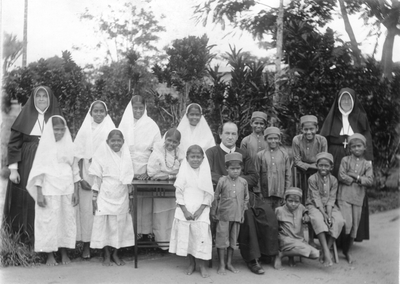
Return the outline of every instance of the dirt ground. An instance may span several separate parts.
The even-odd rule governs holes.
[[[89,261],[83,261],[77,260],[70,264],[53,267],[42,266],[30,268],[10,267],[0,269],[0,283],[46,283],[50,284],[61,283],[258,283],[288,284],[293,283],[327,283],[356,284],[363,283],[392,284],[399,283],[399,235],[400,209],[370,215],[371,240],[354,244],[354,255],[356,262],[350,266],[339,252],[340,262],[329,268],[325,268],[317,261],[305,259],[292,268],[287,266],[287,259],[283,259],[283,270],[274,270],[271,265],[263,264],[266,273],[260,276],[251,273],[240,258],[240,253],[236,250],[234,262],[240,270],[239,274],[228,273],[225,277],[216,273],[216,264],[214,259],[214,267],[210,269],[211,277],[203,279],[198,272],[190,276],[185,275],[186,258],[168,254],[151,258],[140,256],[138,269],[135,269],[133,261],[129,259],[125,260],[127,265],[120,267],[115,266],[109,267],[102,267],[100,258]]]

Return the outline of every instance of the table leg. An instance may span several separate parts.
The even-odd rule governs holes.
[[[135,263],[135,268],[139,267],[138,266],[138,252],[137,227],[137,188],[135,184],[133,187],[133,193],[134,197],[133,204],[133,210],[134,217],[133,219],[134,231],[135,247],[134,245]]]

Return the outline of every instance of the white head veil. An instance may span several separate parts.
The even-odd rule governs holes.
[[[108,113],[100,124],[95,123],[91,114],[91,111],[95,103],[102,103],[104,106],[107,113],[108,111],[106,104],[102,101],[96,99],[91,105],[80,128],[74,141],[76,152],[76,156],[80,159],[91,159],[101,142],[105,141],[109,132],[116,127]],[[93,130],[93,125],[97,126]]]
[[[130,157],[129,150],[125,141],[121,148],[120,153],[122,155],[119,155],[111,149],[106,140],[104,140],[100,145],[93,156],[92,163],[89,169],[89,174],[97,177],[102,178],[104,174],[113,177],[117,179],[123,184],[129,184],[133,181],[134,173],[132,162]],[[108,136],[112,130],[106,135]],[[122,131],[118,129],[114,129],[120,131]]]
[[[211,203],[214,197],[214,193],[212,181],[211,172],[208,160],[204,153],[204,158],[199,168],[199,171],[197,175],[195,168],[194,170],[187,161],[187,159],[183,159],[182,163],[179,170],[176,181],[175,180],[174,186],[184,189],[186,184],[190,184],[192,188],[193,187],[197,187],[204,191],[212,196]]]
[[[191,126],[189,120],[187,116],[188,115],[188,111],[192,105],[197,105],[200,109],[201,113],[202,113],[202,109],[200,105],[196,104],[190,104],[186,109],[185,115],[183,117],[177,128],[181,133],[181,140],[180,147],[184,152],[192,145],[196,144],[200,146],[205,152],[209,148],[215,146],[215,142],[214,137],[208,124],[204,117],[204,115],[202,114],[199,123],[195,127]]]
[[[350,136],[354,134],[354,133],[349,122],[349,116],[352,111],[354,107],[354,102],[352,97],[350,93],[346,91],[340,95],[340,96],[338,100],[338,106],[339,110],[342,114],[342,128],[340,132],[340,135],[346,135]],[[348,111],[347,112],[342,109],[341,104],[341,100],[343,96],[343,95],[348,94],[350,98],[352,103],[351,109]]]
[[[35,200],[37,196],[37,189],[35,185],[37,179],[43,175],[60,176],[64,174],[59,165],[61,163],[66,163],[72,166],[74,159],[74,147],[69,129],[65,120],[62,116],[56,115],[50,117],[47,123],[37,149],[35,157],[28,180],[27,190]],[[64,123],[66,129],[63,137],[58,141],[55,140],[53,125],[53,118],[60,118]],[[71,183],[73,178],[71,175]]]

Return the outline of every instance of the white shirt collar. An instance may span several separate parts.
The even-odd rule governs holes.
[[[222,142],[220,145],[220,146],[223,151],[227,153],[231,153],[235,152],[236,148],[236,146],[234,146],[234,147],[230,149],[226,147]]]

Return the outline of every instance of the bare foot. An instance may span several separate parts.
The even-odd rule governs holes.
[[[110,266],[114,265],[112,264],[110,256],[108,257],[104,257],[104,259],[102,265],[105,266]]]
[[[201,266],[200,267],[200,273],[203,278],[205,278],[209,277],[209,275],[208,271],[204,265],[203,265]]]
[[[220,265],[217,270],[217,273],[221,275],[226,275],[226,271],[224,266]]]
[[[117,254],[115,252],[112,256],[113,261],[118,265],[116,266],[121,266],[125,265],[125,262],[119,258]]]
[[[279,270],[283,267],[282,266],[281,260],[282,254],[280,251],[279,254],[275,256],[274,263],[274,268],[278,270]]]
[[[319,261],[320,263],[324,263],[324,254],[322,250],[320,250]]]
[[[71,261],[67,254],[66,250],[65,249],[61,249],[61,261],[63,265],[65,265],[71,263]]]
[[[89,243],[84,243],[83,251],[82,254],[82,258],[85,259],[90,259],[90,248]]]
[[[46,260],[46,265],[51,266],[57,266],[58,264],[55,259],[53,253],[51,252],[52,253],[48,253],[47,262]]]
[[[292,257],[289,257],[289,266],[291,267],[295,267],[296,266],[295,262],[294,257],[290,256]]]
[[[193,263],[191,263],[188,268],[186,274],[188,275],[192,275],[196,268],[195,263],[191,264]]]
[[[352,264],[353,263],[353,259],[351,254],[348,252],[345,254],[345,257],[349,264]]]
[[[240,271],[238,270],[231,265],[233,264],[227,264],[226,267],[226,269],[234,273],[238,273]]]
[[[326,255],[324,255],[324,259],[323,263],[325,267],[329,267],[333,265],[333,264],[330,254]]]

